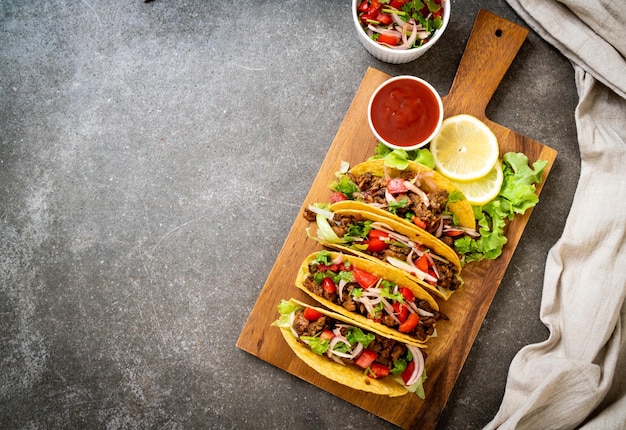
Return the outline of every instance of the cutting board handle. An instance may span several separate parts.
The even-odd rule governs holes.
[[[461,113],[467,113],[484,119],[486,108],[494,93],[523,43],[528,33],[527,29],[481,8],[477,16],[449,94],[444,97],[447,117]]]

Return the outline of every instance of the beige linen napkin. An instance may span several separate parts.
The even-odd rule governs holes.
[[[533,29],[570,59],[574,67],[579,100],[575,114],[581,158],[581,174],[571,210],[562,236],[549,253],[546,265],[540,316],[550,333],[548,340],[521,349],[511,363],[504,396],[499,411],[486,429],[626,429],[626,250],[623,243],[626,238],[626,59],[626,1],[538,0],[506,0]]]

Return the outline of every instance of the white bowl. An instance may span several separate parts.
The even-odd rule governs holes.
[[[434,87],[424,80],[414,76],[404,75],[391,78],[380,84],[370,97],[367,113],[370,129],[379,142],[392,149],[415,150],[428,144],[440,131],[444,115],[443,103],[440,96]],[[379,132],[376,127],[374,117],[380,118],[380,115],[373,114],[375,100],[380,93],[380,98],[376,104],[380,113],[387,112],[388,120],[378,124],[386,123],[386,132]],[[400,91],[404,88],[404,92],[400,97],[391,95],[395,92]],[[407,123],[407,118],[411,116],[408,111],[416,113]],[[428,127],[424,129],[423,121],[428,121]],[[413,103],[407,103],[412,97]],[[407,106],[411,106],[411,110],[407,110]],[[432,102],[432,106],[427,105]],[[409,143],[405,140],[409,138]]]
[[[451,0],[446,0],[441,3],[444,10],[442,27],[436,31],[433,37],[422,47],[405,50],[395,50],[379,44],[372,40],[365,32],[361,26],[357,11],[357,7],[361,2],[361,0],[352,0],[352,15],[358,39],[369,53],[376,58],[382,61],[393,64],[404,64],[415,60],[425,53],[435,45],[444,32],[448,24],[450,16],[450,12]]]

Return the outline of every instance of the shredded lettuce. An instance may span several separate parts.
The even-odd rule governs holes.
[[[308,345],[313,352],[319,355],[324,354],[328,349],[330,345],[330,341],[327,339],[322,339],[316,336],[300,336],[300,339],[308,344]]]
[[[359,192],[358,185],[351,180],[348,175],[341,175],[337,181],[332,181],[328,186],[331,190],[340,192],[344,194],[347,198],[352,199],[354,198],[354,194]]]
[[[318,252],[316,256],[316,261],[317,263],[326,265],[330,265],[331,261],[331,256],[330,252],[326,250],[321,250],[323,251]]]
[[[378,159],[383,158],[387,166],[401,170],[405,170],[408,166],[410,161],[415,161],[432,169],[435,167],[434,158],[429,150],[425,148],[410,151],[406,151],[401,149],[396,149],[392,150],[380,142],[375,149],[375,155],[369,158],[372,159]]]
[[[282,300],[277,307],[280,314],[279,319],[273,322],[272,325],[283,328],[290,328],[291,326],[289,319],[290,314],[295,311],[301,309],[301,306],[295,304],[286,300]]]
[[[454,244],[455,249],[462,257],[463,264],[486,259],[491,260],[501,256],[503,246],[508,242],[504,232],[507,220],[511,220],[517,214],[524,214],[526,210],[535,206],[538,201],[535,184],[540,183],[547,161],[538,159],[530,168],[527,156],[522,153],[509,152],[503,156],[503,170],[504,178],[503,185],[499,194],[495,199],[485,205],[473,208],[481,236],[476,239],[466,236],[456,240]]]
[[[316,215],[317,231],[317,239],[324,242],[333,243],[344,243],[343,239],[339,238],[334,231],[331,226],[327,218],[322,215],[318,214]],[[329,204],[317,204],[315,205],[325,209],[329,208]]]
[[[375,335],[371,333],[365,333],[358,327],[353,326],[349,328],[347,335],[346,333],[346,338],[350,344],[355,345],[358,341],[362,344],[364,348],[367,348],[371,342],[375,340]]]

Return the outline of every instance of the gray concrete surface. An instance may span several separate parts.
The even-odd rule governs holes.
[[[393,74],[414,74],[427,79],[443,94],[447,94],[478,9],[482,7],[518,23],[522,23],[504,1],[454,1],[451,25],[437,46],[417,62],[395,67],[375,60],[360,45],[353,33],[348,0],[207,2],[201,1],[3,1],[0,7],[0,427],[6,429],[83,428],[348,429],[395,428],[390,424],[235,348],[236,340],[314,177],[368,66]],[[560,155],[439,423],[439,429],[480,428],[497,412],[510,361],[519,348],[548,336],[538,317],[545,257],[561,233],[577,183],[579,163],[574,114],[577,97],[570,63],[532,31],[488,108],[491,119],[558,150]]]

